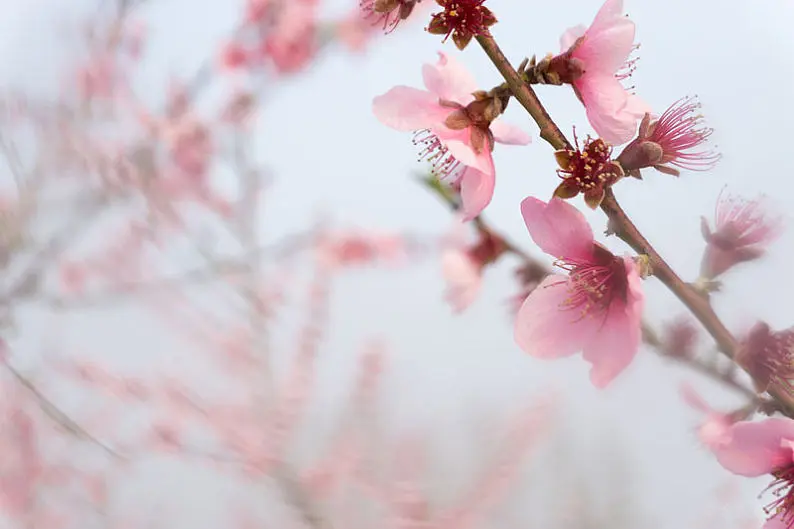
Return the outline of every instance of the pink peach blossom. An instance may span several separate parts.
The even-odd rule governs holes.
[[[464,216],[467,221],[475,218],[490,202],[493,195],[495,183],[495,171],[491,150],[493,145],[488,136],[497,142],[516,145],[524,145],[530,142],[529,136],[521,130],[495,119],[486,130],[473,124],[461,129],[449,128],[446,120],[454,113],[460,111],[475,100],[473,93],[478,89],[474,80],[458,61],[439,51],[439,61],[434,65],[427,64],[422,68],[426,91],[406,86],[397,86],[373,100],[373,113],[384,124],[400,131],[417,131],[414,142],[423,146],[419,157],[431,161],[434,171],[440,178],[459,183]]]
[[[599,388],[605,387],[628,366],[638,351],[641,337],[641,317],[644,301],[637,264],[630,258],[616,256],[594,241],[592,230],[582,213],[563,200],[555,197],[548,204],[529,196],[521,203],[522,214],[532,239],[543,251],[557,259],[556,266],[569,272],[569,276],[550,274],[530,294],[519,311],[515,325],[515,339],[523,350],[533,356],[547,359],[563,357],[582,351],[585,360],[592,364],[590,376],[592,383]]]
[[[606,141],[615,144],[625,143],[632,139],[637,129],[637,124],[650,109],[646,103],[625,89],[620,81],[629,75],[618,73],[623,69],[632,67],[629,57],[634,49],[635,24],[623,14],[623,0],[606,0],[589,27],[577,26],[566,31],[561,38],[562,53],[575,64],[580,73],[571,83],[577,95],[584,105],[588,119],[599,136]]]
[[[701,217],[701,230],[707,245],[701,264],[701,276],[707,279],[713,279],[740,263],[759,259],[765,254],[767,246],[773,242],[783,233],[783,222],[781,216],[770,214],[770,208],[764,197],[748,200],[735,196],[720,193],[717,202],[715,214],[715,228],[712,232],[706,219]]]

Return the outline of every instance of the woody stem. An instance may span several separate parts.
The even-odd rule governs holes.
[[[642,234],[618,203],[612,190],[608,189],[605,197],[601,204],[601,208],[614,226],[616,235],[639,253],[649,257],[654,275],[684,303],[714,339],[722,353],[734,360],[739,346],[736,340],[712,309],[708,301],[680,278]],[[528,112],[540,129],[540,136],[556,150],[568,149],[572,146],[543,106],[532,87],[523,81],[522,77],[512,66],[491,35],[480,35],[475,38],[506,81],[514,96]],[[772,396],[781,403],[789,416],[794,417],[794,400],[783,392],[770,389]]]

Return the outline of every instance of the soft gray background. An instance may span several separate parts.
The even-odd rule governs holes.
[[[392,372],[394,388],[402,390],[399,408],[414,420],[431,425],[466,412],[466,406],[505,406],[553,386],[566,395],[567,430],[579,455],[607,429],[635,464],[635,487],[650,514],[658,516],[663,527],[679,527],[694,520],[714,499],[713,491],[728,476],[698,444],[692,430],[699,418],[679,400],[678,383],[690,380],[715,402],[728,407],[738,401],[689,372],[667,366],[647,350],[609,390],[598,393],[588,385],[586,364],[578,357],[548,364],[525,357],[514,344],[505,301],[514,291],[509,265],[488,271],[483,295],[465,315],[453,316],[443,302],[441,277],[436,262],[401,272],[385,283],[377,272],[344,279],[336,290],[336,322],[330,334],[324,373],[330,386],[343,386],[359,341],[372,333],[389,339],[393,352]],[[632,81],[640,95],[661,111],[682,95],[698,93],[724,158],[716,170],[706,173],[684,173],[680,179],[650,172],[644,182],[625,182],[618,191],[626,210],[684,278],[695,279],[703,245],[698,228],[700,215],[710,216],[720,189],[751,195],[767,192],[787,213],[792,202],[792,165],[789,149],[794,112],[790,94],[794,73],[790,28],[794,3],[784,0],[710,2],[685,0],[658,2],[627,1],[626,10],[637,23],[641,59]],[[313,70],[273,88],[257,137],[257,156],[277,177],[261,223],[268,239],[302,228],[319,211],[331,212],[340,224],[361,224],[416,233],[441,233],[450,225],[448,212],[409,178],[418,166],[410,137],[379,125],[370,112],[371,98],[398,84],[421,86],[420,64],[434,61],[440,48],[462,59],[486,89],[500,80],[476,44],[462,53],[422,31],[421,22],[380,40],[363,56],[329,52]],[[0,26],[0,79],[46,92],[54,83],[63,53],[73,54],[58,32],[87,13],[86,0],[68,5],[36,0],[22,3],[5,1]],[[189,74],[231,28],[238,10],[237,3],[151,0],[146,12],[151,25],[150,55],[141,76],[149,86],[161,86],[168,70]],[[776,327],[790,326],[794,284],[790,279],[793,233],[789,232],[773,247],[767,260],[729,273],[726,291],[716,299],[717,310],[738,333],[760,317]],[[505,117],[532,132],[534,143],[526,147],[499,147],[495,153],[498,175],[497,195],[485,214],[496,225],[531,249],[517,206],[525,195],[549,196],[557,182],[552,157],[527,116],[514,102]],[[567,26],[590,22],[601,3],[590,0],[555,2],[488,0],[500,21],[492,31],[511,60],[558,50],[558,37]],[[565,87],[538,90],[563,129],[589,130],[581,106]],[[62,329],[78,343],[101,350],[130,320],[113,319],[99,329],[83,318],[80,333]],[[649,317],[657,321],[681,314],[682,307],[653,281],[647,283]],[[743,501],[750,505],[768,480],[742,481]],[[116,342],[110,355],[136,354],[134,344]],[[328,13],[343,13],[349,4],[339,0],[328,4]],[[586,212],[597,228],[604,225],[600,212]],[[586,475],[591,468],[585,454],[579,467]],[[623,246],[610,240],[608,245],[623,252]]]

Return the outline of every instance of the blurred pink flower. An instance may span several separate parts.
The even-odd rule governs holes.
[[[360,0],[360,10],[364,15],[364,19],[373,26],[382,25],[383,30],[387,33],[392,32],[401,21],[405,20],[414,12],[417,5],[422,0]]]
[[[255,25],[261,23],[269,12],[273,0],[247,0],[246,5],[244,22]]]
[[[766,247],[781,235],[783,226],[782,217],[770,214],[768,205],[763,197],[753,200],[748,200],[738,197],[721,193],[717,202],[715,214],[715,230],[711,230],[705,216],[701,220],[701,230],[707,245],[701,264],[701,276],[706,279],[714,279],[737,264],[758,259],[765,254]]]
[[[682,384],[680,390],[683,400],[692,408],[706,415],[706,419],[701,424],[698,428],[698,438],[705,446],[715,451],[719,450],[721,446],[728,442],[730,438],[730,426],[736,422],[737,418],[731,414],[716,411],[705,402],[689,384]]]
[[[763,392],[768,390],[770,386],[774,385],[794,395],[794,387],[791,382],[794,378],[794,327],[777,332],[772,331],[768,324],[759,321],[750,331],[748,335],[743,341],[736,357],[737,363],[744,367],[751,376],[757,389]]]
[[[771,489],[775,498],[764,510],[771,516],[763,528],[781,528],[790,529],[794,524],[794,421],[788,418],[771,418],[759,421],[750,421],[740,420],[749,413],[744,410],[728,414],[714,411],[688,386],[682,386],[682,395],[689,405],[707,415],[707,419],[699,429],[699,436],[704,445],[711,450],[720,464],[729,471],[745,477],[759,477],[770,473],[774,479],[768,489]]]
[[[524,145],[530,142],[529,136],[521,130],[496,120],[492,121],[470,115],[471,103],[482,103],[472,95],[477,89],[474,79],[458,62],[440,51],[437,65],[425,64],[422,70],[426,91],[405,86],[394,87],[385,94],[375,98],[373,102],[374,115],[385,125],[401,131],[416,131],[414,142],[423,146],[419,157],[432,163],[434,173],[440,178],[460,183],[460,189],[464,218],[471,221],[491,202],[495,184],[495,170],[492,156],[493,142],[518,145]]]
[[[724,439],[715,447],[711,447],[721,465],[733,473],[747,477],[759,477],[770,473],[774,479],[769,487],[776,498],[765,507],[765,511],[772,516],[765,527],[783,527],[790,529],[794,524],[794,421],[787,418],[770,418],[760,421],[740,421],[730,426]]]
[[[400,263],[405,257],[408,249],[405,239],[401,235],[379,233],[373,230],[372,232],[343,232],[332,234],[321,241],[319,249],[321,257],[327,265],[335,268],[340,267],[365,266],[374,264],[379,261],[394,264]]]
[[[262,54],[271,59],[278,73],[294,73],[307,65],[314,56],[317,50],[317,27],[318,5],[314,0],[292,0],[281,4],[277,22],[269,31],[261,47]]]
[[[557,259],[556,266],[569,272],[568,277],[552,273],[536,287],[519,310],[515,325],[515,338],[519,346],[530,355],[546,359],[564,357],[582,351],[585,360],[592,364],[590,376],[592,383],[599,388],[605,387],[628,366],[638,351],[641,337],[641,316],[644,304],[644,295],[641,288],[638,266],[631,258],[614,256],[609,250],[594,242],[592,230],[582,213],[563,200],[555,197],[547,204],[533,197],[527,197],[521,206],[523,216],[532,239],[543,251]]]
[[[445,298],[452,307],[453,311],[457,313],[463,312],[467,308],[475,301],[479,293],[481,285],[481,268],[468,252],[461,248],[447,248],[442,254],[442,271],[447,287]]]
[[[445,297],[456,313],[462,312],[472,304],[479,294],[482,275],[484,267],[496,261],[506,248],[504,241],[496,235],[490,232],[478,231],[478,240],[472,244],[467,241],[464,224],[458,219],[448,237],[442,255],[442,271],[447,287]]]
[[[254,58],[254,53],[243,45],[234,41],[226,43],[222,48],[219,59],[220,65],[223,69],[230,70],[234,70],[240,68],[245,68],[249,66]]]
[[[617,73],[622,69],[632,67],[633,62],[628,59],[634,48],[635,24],[623,14],[623,0],[606,0],[588,29],[581,25],[568,29],[561,38],[562,58],[566,61],[568,78],[562,81],[572,84],[574,91],[585,107],[588,119],[600,137],[610,143],[621,144],[631,140],[637,129],[637,124],[646,112],[650,112],[650,107],[637,96],[626,91],[620,81],[630,75]]]
[[[334,27],[334,32],[337,39],[352,52],[362,52],[366,48],[366,44],[375,36],[377,28],[368,20],[362,17],[359,8],[350,14],[337,21]]]
[[[671,357],[682,358],[687,358],[692,357],[695,353],[695,348],[699,335],[698,329],[690,318],[681,317],[669,322],[664,326],[662,340],[662,351],[667,355]]]

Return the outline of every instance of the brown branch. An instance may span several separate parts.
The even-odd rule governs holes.
[[[610,220],[617,235],[637,252],[648,256],[654,273],[668,289],[672,291],[697,318],[717,343],[720,351],[733,360],[738,349],[738,343],[710,306],[708,300],[687,284],[683,282],[632,222],[619,205],[611,189],[609,189],[601,207]],[[528,112],[540,129],[542,138],[557,150],[569,148],[570,143],[545,109],[532,88],[523,80],[521,76],[512,66],[491,35],[481,35],[476,39],[504,78],[516,98]],[[769,393],[782,404],[787,416],[794,417],[794,399],[785,393],[776,389],[770,389]]]

